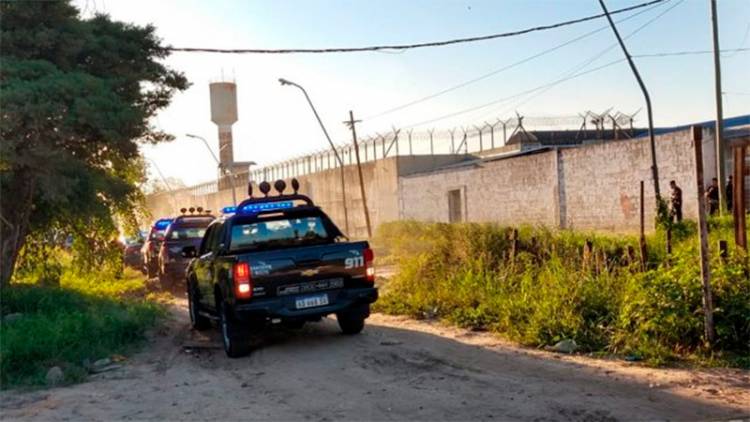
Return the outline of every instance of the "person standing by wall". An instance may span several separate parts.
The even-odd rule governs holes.
[[[718,179],[713,177],[711,185],[708,186],[705,193],[709,214],[710,215],[714,215],[718,211],[719,207],[719,192]]]
[[[682,189],[678,186],[674,180],[670,180],[671,196],[671,203],[670,216],[673,222],[682,222]]]

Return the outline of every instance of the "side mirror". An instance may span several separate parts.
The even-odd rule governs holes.
[[[190,245],[192,246],[187,246],[183,247],[181,253],[182,257],[189,258],[193,258],[197,256],[197,251],[195,247],[195,246]]]

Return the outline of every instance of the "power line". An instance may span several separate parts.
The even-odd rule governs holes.
[[[480,81],[540,57],[586,38],[604,30],[609,29],[608,25],[586,33],[533,55],[527,57],[523,59],[458,84],[423,97],[369,116],[364,117],[364,120],[371,120],[412,106],[437,97]],[[661,5],[657,3],[656,5],[621,19],[618,23],[626,21],[645,13]]]
[[[478,106],[473,107],[408,126],[408,128],[419,126],[481,109],[529,94],[535,94],[522,101],[519,105],[525,103],[547,91],[553,87],[561,83],[610,66],[620,62],[625,59],[615,61],[587,71],[579,72],[601,57],[618,44],[612,44],[585,61],[564,73],[562,77],[554,81],[523,92]],[[660,18],[667,13],[684,2],[684,0],[680,0],[675,4],[641,25],[624,38],[629,38]]]
[[[424,125],[438,121],[484,108],[510,100],[517,98],[522,96],[545,88],[551,86],[568,81],[605,68],[624,61],[626,59],[617,59],[617,60],[610,62],[598,67],[569,76],[522,92],[513,95],[488,102],[481,105],[451,113],[432,119],[403,127],[406,129]]]
[[[614,48],[618,46],[618,43],[613,43],[573,69],[563,74],[563,78],[569,76],[575,72],[586,68],[592,63],[596,61]],[[663,16],[677,7],[686,0],[680,0],[654,17],[645,22],[634,30],[627,34],[624,38],[626,40],[634,36],[645,28],[661,18]],[[517,108],[537,97],[552,89],[555,85],[547,87],[544,89],[531,95],[517,104],[515,104],[513,108]],[[504,112],[508,112],[510,108],[504,111]]]
[[[680,56],[689,55],[712,54],[713,50],[697,50],[695,51],[684,51],[664,53],[657,53],[634,55],[633,57],[643,58],[656,57]],[[731,56],[733,56],[740,52],[750,51],[750,47],[746,48],[722,49],[719,53],[735,53]]]
[[[405,129],[421,126],[448,118],[463,114],[505,102],[556,85],[563,83],[568,81],[609,67],[625,61],[625,58],[612,61],[600,66],[565,77],[554,81],[516,94],[491,101],[480,105],[454,112],[431,119],[402,127]],[[657,57],[681,56],[692,54],[707,54],[703,51],[682,51],[680,52],[672,52],[651,54],[639,55],[632,55],[633,58],[648,57],[646,58]],[[750,49],[730,49],[725,51],[729,52],[736,51],[745,51]],[[725,92],[725,94],[734,94],[729,92]]]
[[[592,69],[571,75],[537,87],[506,97],[456,112],[450,113],[436,118],[405,126],[402,128],[407,129],[431,123],[491,106],[492,105],[499,104],[545,88],[559,84],[609,67],[621,62],[625,61],[625,59],[618,59]],[[656,53],[637,55],[633,55],[632,58],[648,58],[678,56],[706,54],[713,53],[710,51],[681,51],[677,52]],[[741,48],[739,49],[726,49],[720,51],[722,52],[736,52],[749,51],[750,48]],[[750,94],[731,92],[724,92],[725,95],[750,95]]]
[[[571,20],[514,31],[488,35],[431,42],[409,44],[383,45],[360,47],[332,48],[318,48],[264,49],[231,49],[209,48],[177,47],[169,47],[169,51],[178,52],[235,54],[283,54],[306,53],[345,53],[390,50],[405,50],[430,47],[436,47],[510,37],[572,25],[600,18],[606,15],[602,13]],[[617,14],[646,7],[660,3],[667,0],[652,0],[642,3],[613,11],[609,14]]]

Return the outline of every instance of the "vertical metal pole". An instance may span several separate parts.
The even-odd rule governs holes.
[[[363,175],[360,161],[359,150],[357,139],[355,124],[357,121],[354,120],[353,113],[350,109],[349,116],[349,121],[347,123],[352,132],[355,154],[362,200],[365,219],[367,228],[368,238],[372,237],[371,223],[367,203],[366,193],[364,186]]]
[[[395,139],[394,139],[396,150],[396,156],[398,156],[400,155],[399,146],[399,134],[400,130],[397,131],[394,126],[394,128],[393,128]]]
[[[644,186],[644,182],[642,179],[640,182],[640,227],[639,244],[641,255],[641,263],[642,271],[647,271],[648,257],[647,246],[645,238],[645,227]]]
[[[482,129],[484,128],[480,128],[476,126],[473,127],[477,130],[479,138],[479,151],[482,152],[483,150],[483,138]]]
[[[340,176],[342,199],[342,205],[344,213],[345,227],[347,233],[349,230],[349,226],[347,204],[345,186],[345,178],[344,163],[339,154],[328,133],[309,96],[304,88],[297,84],[284,80],[280,80],[281,84],[286,84],[294,86],[300,89],[303,93],[315,116],[327,140],[333,151],[340,166]]]
[[[715,92],[716,110],[715,141],[717,178],[719,182],[719,215],[724,215],[726,204],[726,198],[725,185],[726,181],[725,160],[725,155],[723,137],[724,128],[723,119],[722,87],[721,82],[720,56],[719,35],[717,9],[717,4],[716,0],[710,0],[712,28],[713,55],[714,65]]]
[[[653,127],[653,119],[651,102],[649,94],[643,81],[612,19],[603,0],[599,0],[599,2],[628,62],[633,73],[636,78],[644,96],[647,108],[649,127],[649,133],[651,156],[652,165],[651,167],[656,202],[657,208],[661,199],[659,184],[659,179],[656,155],[655,143]]]
[[[733,149],[734,172],[733,183],[733,210],[734,220],[735,240],[736,246],[747,251],[747,234],[746,215],[745,192],[745,156],[746,146],[738,146]]]
[[[713,345],[715,336],[713,316],[713,305],[710,281],[711,275],[709,263],[708,232],[705,211],[703,179],[702,134],[702,128],[694,125],[691,129],[694,150],[695,164],[695,172],[697,192],[700,251],[701,277],[702,283],[705,337],[708,343]]]
[[[408,135],[409,155],[413,155],[412,141],[412,137],[413,129],[409,129],[408,134]]]
[[[429,131],[430,147],[430,155],[434,155],[434,143],[433,139],[434,129],[430,129]]]

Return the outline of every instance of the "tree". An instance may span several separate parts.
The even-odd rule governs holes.
[[[171,140],[171,136],[154,129],[148,122],[156,112],[167,105],[174,94],[188,86],[187,78],[159,62],[170,53],[157,37],[153,26],[141,27],[111,20],[107,15],[98,15],[90,19],[81,19],[78,10],[67,1],[49,2],[1,2],[2,21],[0,51],[0,210],[0,287],[9,284],[20,251],[31,234],[53,229],[70,231],[82,236],[101,236],[102,228],[112,228],[115,215],[127,215],[142,198],[137,186],[143,182],[145,173],[138,149],[139,143],[154,143]]]

